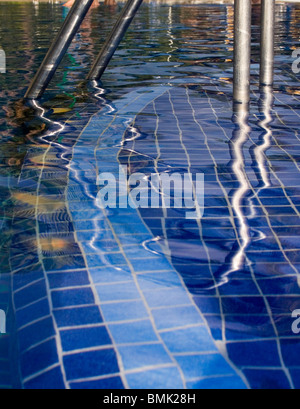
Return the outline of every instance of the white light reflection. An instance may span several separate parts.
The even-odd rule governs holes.
[[[44,143],[48,146],[43,156],[43,160],[45,161],[46,156],[52,146],[59,147],[62,151],[60,158],[67,163],[65,168],[68,168],[69,164],[69,159],[66,158],[65,155],[67,153],[68,149],[57,141],[49,140],[49,137],[57,136],[65,130],[65,125],[60,123],[61,122],[54,121],[50,119],[45,116],[46,110],[39,104],[37,100],[30,100],[30,104],[35,110],[38,116],[43,122],[47,123],[57,127],[57,129],[52,131],[47,132],[43,135],[41,135],[38,139]],[[21,173],[20,176],[21,178]]]
[[[271,112],[272,112],[273,99],[273,91],[271,86],[266,86],[261,88],[261,102],[262,112],[264,117],[262,121],[259,122],[259,125],[264,131],[262,144],[257,145],[254,149],[255,163],[258,167],[262,185],[253,196],[249,198],[250,204],[251,214],[249,218],[254,219],[257,213],[252,200],[260,195],[261,191],[270,187],[271,187],[270,173],[268,168],[266,165],[266,159],[265,154],[267,150],[271,147],[272,143],[272,131],[269,125],[273,120]],[[267,238],[264,234],[260,232],[260,239]]]
[[[94,195],[89,192],[87,188],[86,184],[84,184],[79,174],[77,169],[72,166],[71,160],[65,157],[66,153],[70,153],[70,148],[65,146],[58,142],[46,139],[53,136],[57,136],[66,129],[65,125],[60,123],[61,122],[54,121],[46,117],[45,116],[46,111],[36,100],[32,100],[31,103],[33,107],[37,110],[37,114],[43,121],[48,123],[52,125],[58,126],[58,130],[48,132],[44,135],[40,136],[39,139],[43,142],[49,145],[48,149],[46,151],[44,157],[48,153],[49,149],[53,146],[58,147],[64,152],[60,154],[60,158],[67,163],[65,166],[69,171],[73,173],[76,180],[80,181],[82,187],[83,185],[85,190],[86,195],[94,200],[95,199]]]
[[[249,111],[249,103],[244,104],[236,104],[233,119],[237,127],[233,133],[233,137],[231,140],[231,154],[233,159],[232,170],[239,183],[239,187],[235,192],[232,198],[232,207],[239,223],[238,234],[239,232],[239,248],[232,257],[229,270],[222,274],[218,283],[215,287],[219,287],[229,282],[229,277],[231,274],[240,270],[245,266],[247,260],[246,255],[246,250],[251,242],[250,230],[246,215],[243,207],[247,193],[252,189],[246,173],[245,164],[245,160],[243,151],[244,145],[248,142],[251,130],[250,126],[248,125]]]
[[[266,235],[258,229],[251,229],[258,234],[255,240],[251,238],[250,230],[248,220],[256,218],[257,212],[255,206],[255,198],[265,189],[271,187],[270,175],[266,161],[265,153],[271,147],[272,141],[272,131],[270,127],[272,120],[272,115],[273,93],[271,87],[263,87],[261,97],[261,103],[263,118],[259,124],[263,131],[263,136],[262,143],[255,146],[253,151],[255,162],[259,172],[258,178],[261,185],[257,191],[247,201],[250,208],[250,214],[247,218],[243,209],[243,203],[249,190],[253,190],[246,174],[243,151],[243,147],[249,139],[251,129],[248,124],[248,120],[249,114],[247,105],[240,104],[238,109],[235,114],[235,121],[239,128],[232,141],[232,151],[234,159],[232,168],[234,173],[239,181],[240,187],[235,193],[232,199],[232,205],[239,222],[239,232],[241,243],[237,252],[232,259],[229,271],[222,275],[221,281],[218,285],[222,285],[229,282],[228,276],[234,272],[239,271],[248,261],[246,255],[246,250],[251,242],[265,239]]]
[[[169,54],[167,60],[169,63],[171,60],[172,56],[172,52],[177,49],[177,47],[173,47],[174,43],[174,36],[172,35],[173,21],[173,13],[171,5],[169,8],[168,17],[168,25],[167,34],[169,38],[169,45],[170,51],[167,53]]]
[[[100,255],[102,261],[104,265],[105,263],[104,253],[99,252],[99,249],[97,249],[96,244],[100,232],[98,224],[99,220],[104,220],[107,210],[101,208],[96,199],[97,199],[93,194],[92,196],[94,203],[95,207],[99,209],[99,214],[93,218],[94,232],[93,236],[89,242],[90,247],[96,252]],[[102,96],[105,94],[105,89],[99,87],[97,81],[92,81],[92,85],[95,91],[94,95],[108,111],[104,115],[110,115],[116,112],[116,110],[113,106],[108,103],[107,99]],[[86,190],[86,183],[78,178],[79,183],[85,186]],[[97,149],[99,145],[99,141],[95,149],[95,154],[96,156]],[[96,178],[99,173],[96,168]],[[97,162],[95,157],[95,162]]]
[[[49,132],[44,135],[42,135],[39,139],[47,144],[59,146],[61,148],[66,149],[65,147],[57,142],[53,141],[49,141],[44,138],[46,138],[50,136],[55,136],[57,135],[65,129],[65,126],[59,122],[50,120],[49,118],[45,117],[46,110],[40,105],[39,104],[37,100],[31,100],[30,102],[35,109],[36,109],[38,113],[37,114],[39,118],[48,123],[52,125],[57,125],[58,129],[55,131]]]
[[[240,185],[239,189],[234,194],[232,200],[232,206],[239,221],[239,231],[241,242],[239,250],[233,258],[231,264],[231,269],[227,274],[240,270],[243,266],[245,262],[245,252],[251,241],[249,225],[243,209],[244,200],[251,187],[245,169],[245,161],[243,151],[243,147],[248,140],[251,129],[248,124],[248,120],[249,114],[248,109],[248,105],[241,105],[239,110],[235,114],[235,118],[238,129],[232,141],[232,149],[234,156],[234,160],[232,169]]]

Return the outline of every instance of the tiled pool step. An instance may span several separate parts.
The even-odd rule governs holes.
[[[21,373],[24,388],[33,388],[43,386],[61,388],[101,387],[130,388],[165,388],[204,387],[210,378],[210,384],[226,387],[229,382],[239,388],[247,387],[245,383],[219,351],[207,325],[180,277],[166,257],[153,255],[142,247],[142,243],[154,238],[136,210],[125,210],[123,225],[113,211],[103,211],[97,207],[95,187],[97,181],[96,160],[101,171],[112,170],[112,166],[105,167],[105,163],[116,163],[122,136],[133,116],[156,97],[165,92],[166,88],[157,88],[150,91],[146,89],[130,93],[115,104],[112,113],[110,108],[95,115],[81,134],[74,148],[65,200],[57,199],[50,206],[42,200],[36,208],[37,220],[42,220],[49,209],[52,220],[67,220],[66,234],[62,234],[60,228],[51,237],[40,231],[39,223],[32,219],[32,229],[36,229],[39,252],[29,252],[24,261],[23,274],[14,276],[14,298],[19,334]],[[76,230],[74,222],[80,214],[86,214],[85,221],[86,231]],[[93,171],[83,178],[80,169],[82,154]],[[86,144],[94,143],[95,133],[100,136],[96,151],[85,150]],[[57,147],[52,146],[44,157],[46,163],[48,155],[59,154]],[[101,140],[110,138],[110,146],[101,150]],[[38,182],[38,190],[45,186],[41,172]],[[22,261],[19,257],[12,267],[17,268]],[[74,186],[78,188],[75,201],[72,193]],[[125,234],[133,230],[129,241]],[[86,197],[93,199],[87,203]]]

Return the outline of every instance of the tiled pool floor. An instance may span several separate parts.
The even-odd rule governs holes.
[[[287,65],[276,68],[275,90],[268,89],[260,93],[254,83],[250,111],[233,114],[231,98],[232,88],[230,77],[219,79],[222,71],[215,65],[215,76],[193,74],[146,82],[141,79],[109,98],[100,87],[92,90],[98,98],[98,106],[83,104],[74,114],[66,113],[63,120],[52,120],[36,102],[35,115],[48,126],[27,149],[19,172],[0,181],[10,192],[3,191],[3,212],[0,225],[2,246],[0,308],[8,312],[7,335],[0,335],[0,386],[5,387],[42,388],[165,388],[169,389],[236,388],[300,388],[299,334],[294,331],[292,313],[300,308],[299,269],[300,194],[299,181],[299,116],[298,79],[289,73]],[[205,196],[204,217],[187,221],[184,209],[101,209],[97,200],[99,173],[110,172],[119,178],[119,165],[127,166],[129,174],[140,172],[148,175],[166,172],[203,173],[205,177]],[[115,67],[108,74],[119,76]],[[189,68],[194,73],[196,63]],[[186,21],[188,28],[194,23]]]
[[[10,255],[14,303],[20,353],[20,369],[23,387],[128,387],[132,388],[289,387],[297,385],[299,337],[293,334],[291,313],[298,305],[299,291],[297,227],[298,211],[297,163],[287,160],[287,152],[295,153],[295,137],[282,144],[273,143],[278,127],[292,127],[288,117],[273,122],[270,146],[261,165],[250,150],[262,146],[268,133],[261,128],[262,118],[253,117],[250,121],[258,121],[244,147],[244,167],[249,181],[249,193],[241,210],[234,206],[234,197],[242,187],[232,165],[236,162],[238,139],[242,132],[236,128],[231,138],[221,123],[230,120],[231,108],[224,94],[199,99],[198,86],[142,88],[131,92],[92,116],[71,149],[66,149],[54,139],[48,146],[38,146],[28,151],[16,189],[11,190],[16,202],[13,225],[23,230],[13,237]],[[139,161],[135,161],[143,172],[152,173],[176,162],[177,168],[204,171],[206,178],[206,200],[204,217],[200,220],[187,220],[180,210],[143,209],[101,210],[96,203],[98,171],[119,173],[118,158],[120,163],[130,162],[131,155],[140,155]],[[244,241],[237,218],[240,210],[249,224],[250,242],[246,249],[244,262],[235,270],[231,267]],[[264,167],[270,185],[264,187],[260,165]],[[43,165],[37,170],[31,168],[37,157]],[[291,167],[292,172],[280,172],[279,164]],[[221,130],[226,137],[213,138],[208,135],[218,135]],[[133,127],[141,136],[132,138]],[[164,115],[156,114],[163,104]],[[62,162],[70,157],[66,170]],[[232,149],[224,150],[225,141]],[[271,168],[270,155],[274,155]]]

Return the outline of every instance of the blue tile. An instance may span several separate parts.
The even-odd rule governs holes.
[[[51,290],[52,289],[59,288],[63,288],[75,286],[88,285],[89,283],[88,273],[85,271],[73,271],[75,272],[59,273],[54,273],[48,274],[48,278]]]
[[[18,310],[19,309],[28,305],[38,300],[47,296],[46,286],[44,280],[42,280],[37,283],[31,285],[22,290],[21,290],[16,293],[15,292],[14,300],[15,306]]]
[[[291,375],[293,380],[294,385],[296,389],[300,389],[300,369],[291,369],[290,372]]]
[[[144,293],[146,299],[150,307],[151,308],[172,306],[190,304],[190,300],[188,295],[186,291],[182,288],[173,288],[175,289],[168,290],[148,291]]]
[[[281,370],[271,370],[249,369],[245,369],[244,373],[252,389],[264,389],[273,390],[290,389],[291,387],[287,377],[285,373]]]
[[[124,249],[124,251],[126,255],[129,259],[141,259],[146,260],[144,259],[159,260],[164,260],[166,259],[162,256],[155,256],[153,253],[141,246],[135,246]]]
[[[93,210],[89,210],[84,212],[80,211],[73,211],[72,214],[72,220],[90,220],[101,217],[99,215],[99,209],[95,209]],[[70,186],[69,189],[70,191]]]
[[[182,287],[182,284],[176,272],[170,272],[152,273],[140,275],[137,277],[139,285],[142,291],[147,291],[158,290],[163,288],[167,288]],[[151,260],[149,262],[152,267]]]
[[[230,375],[234,375],[235,373],[231,367],[221,355],[217,354],[206,354],[204,355],[197,355],[179,356],[176,358],[183,372],[186,379],[191,380],[199,378],[213,376]]]
[[[120,390],[124,389],[124,386],[122,381],[121,378],[116,376],[117,377],[112,377],[99,380],[76,382],[71,382],[70,385],[71,389],[80,389],[89,390],[87,389],[96,390]]]
[[[121,225],[115,224],[113,227],[117,235],[128,234],[126,235],[133,234],[149,234],[148,230],[144,225],[142,222],[141,223],[129,224],[129,223]],[[147,237],[150,238],[150,237],[151,236]]]
[[[14,275],[13,286],[14,286],[14,290],[17,290],[23,287],[40,279],[44,278],[44,274],[42,268],[39,266],[35,266],[34,270],[31,265],[30,267],[31,268],[22,270],[20,273]]]
[[[260,279],[258,283],[262,290],[265,295],[271,295],[294,294],[299,294],[300,290],[297,280],[297,277],[282,277],[280,278],[276,278],[261,280]]]
[[[93,237],[95,233],[94,230],[92,231],[80,231],[76,233],[78,241],[81,242],[90,242]],[[113,234],[110,230],[100,230],[102,231],[97,231],[97,240],[115,240]]]
[[[275,332],[271,321],[268,316],[260,315],[252,315],[243,315],[226,316],[226,340],[236,340],[266,338],[275,338]]]
[[[41,320],[37,322],[27,326],[19,331],[19,342],[20,350],[23,351],[27,349],[33,345],[40,343],[49,338],[54,337],[56,333],[55,333],[53,321],[51,317],[46,318]]]
[[[19,328],[23,326],[28,324],[30,322],[35,321],[43,317],[50,315],[49,300],[46,298],[42,300],[29,306],[19,310],[16,313],[16,321]]]
[[[72,380],[115,374],[119,372],[115,350],[111,349],[106,349],[102,350],[75,354],[65,356],[63,360],[67,378],[68,380]]]
[[[104,268],[92,268],[90,269],[90,273],[92,277],[95,284],[99,284],[116,283],[120,282],[133,281],[133,278],[130,270],[128,266],[116,267],[111,266],[111,267],[108,266]]]
[[[167,389],[178,390],[184,389],[183,381],[182,381],[179,370],[176,368],[169,367],[171,368],[165,368],[150,370],[133,374],[127,374],[126,378],[130,388],[133,389]]]
[[[130,259],[130,261],[136,273],[149,271],[150,272],[157,271],[170,270],[170,266],[169,262],[165,259],[165,260],[158,259],[158,260],[154,259],[151,259],[151,261],[147,259]]]
[[[228,377],[222,377],[203,379],[198,381],[188,382],[187,387],[188,389],[205,390],[242,390],[247,389],[247,387],[242,379],[237,376],[230,376]]]
[[[281,340],[281,348],[284,362],[286,366],[290,368],[294,367],[300,367],[300,345],[299,338],[297,339],[285,339]]]
[[[55,340],[50,340],[32,349],[21,355],[20,359],[21,371],[23,378],[25,378],[35,374],[57,363],[58,363],[58,358],[56,344]]]
[[[99,324],[103,322],[103,320],[99,311],[99,308],[95,306],[89,307],[83,307],[73,308],[59,309],[54,311],[54,315],[59,328],[64,327],[70,327],[82,325]]]
[[[294,310],[299,309],[300,303],[300,295],[298,296],[287,296],[283,297],[281,296],[273,297],[269,297],[267,298],[271,309],[273,313],[279,316],[282,314],[286,314],[291,315]]]
[[[115,253],[107,254],[109,253],[101,255],[99,254],[88,254],[86,257],[88,266],[91,268],[94,267],[101,267],[104,265],[110,266],[109,267],[117,265],[127,265],[127,261],[121,253]]]
[[[38,376],[31,380],[27,382],[25,382],[24,387],[26,389],[37,390],[44,389],[46,390],[53,389],[57,390],[62,389],[66,389],[66,385],[64,383],[63,376],[60,368],[58,367]]]
[[[161,333],[161,337],[170,351],[175,354],[177,353],[198,352],[211,352],[218,351],[215,345],[211,336],[205,326],[198,326],[194,327],[166,332]]]
[[[67,352],[69,351],[81,349],[101,346],[108,345],[112,344],[111,340],[106,328],[103,326],[99,326],[101,327],[96,327],[76,329],[65,330],[60,332],[60,334],[63,350]]]
[[[291,313],[283,315],[273,315],[274,320],[279,337],[285,337],[289,338],[291,337],[295,338],[295,334],[293,333],[292,326],[295,320],[296,319],[291,317]],[[295,305],[296,309],[299,305],[296,306],[296,303]]]
[[[199,308],[203,315],[204,314],[220,314],[220,302],[218,298],[214,297],[194,297],[194,300],[196,304]]]
[[[12,270],[19,269],[26,269],[26,268],[39,263],[39,259],[37,254],[38,253],[33,251],[30,253],[26,253],[16,257],[10,258],[10,265]]]
[[[98,240],[96,236],[93,241],[94,242],[88,241],[90,242],[82,242],[81,245],[82,248],[86,255],[87,254],[94,253],[95,251],[100,253],[117,252],[120,250],[119,246],[117,242],[113,240]]]
[[[69,222],[63,222],[58,224],[52,223],[48,223],[44,221],[40,221],[39,224],[39,230],[40,234],[44,236],[48,234],[55,233],[66,233],[73,232],[74,230],[73,223]],[[74,254],[80,254],[80,251],[78,247],[75,243],[71,243],[73,244]]]
[[[72,255],[69,255],[65,256],[61,256],[53,258],[44,258],[43,261],[44,267],[47,272],[66,271],[80,269],[85,269],[86,267],[85,262],[82,256],[77,255],[71,256]]]
[[[121,302],[109,304],[104,304],[101,306],[102,312],[104,316],[106,322],[118,321],[131,320],[139,319],[148,318],[148,313],[143,302],[141,301],[130,301],[128,302]]]
[[[239,314],[268,314],[268,313],[263,297],[241,297],[235,296],[237,297],[230,297],[222,298],[222,305],[224,314],[230,314],[232,315],[236,313]]]
[[[70,306],[94,304],[95,300],[94,299],[93,291],[89,288],[79,288],[81,289],[68,290],[52,291],[52,300],[54,309],[59,308],[66,307]]]
[[[107,221],[94,219],[95,220],[86,220],[74,221],[75,230],[78,232],[78,231],[95,230],[99,231],[100,230],[107,230],[109,227],[108,223],[106,222]],[[93,233],[92,237],[94,235]]]
[[[204,322],[199,312],[195,307],[191,305],[192,306],[187,306],[168,308],[157,309],[152,311],[156,326],[158,330],[166,329],[188,325],[197,324],[203,324]]]
[[[87,200],[83,202],[84,201],[70,201],[69,199],[68,206],[71,212],[76,211],[80,211],[84,212],[87,211],[91,211],[95,210],[95,202],[93,201],[87,201]],[[85,179],[91,183],[96,183],[96,175],[91,173],[85,172]]]
[[[259,295],[259,291],[255,283],[251,280],[232,280],[227,284],[223,284],[225,285],[220,286],[219,291],[221,295],[237,295],[235,296],[242,295]]]
[[[237,366],[242,367],[277,367],[281,366],[280,360],[278,352],[278,347],[276,341],[254,341],[256,342],[228,343],[227,345],[227,349],[229,357]]]
[[[111,324],[109,327],[111,333],[114,340],[117,344],[131,343],[152,342],[159,340],[158,339],[150,320],[143,320],[124,324]]]
[[[161,344],[151,344],[153,345],[148,345],[124,347],[119,347],[119,353],[120,353],[125,371],[145,367],[150,367],[160,365],[168,364],[172,364],[172,361],[165,349]]]
[[[100,300],[100,302],[113,301],[125,300],[129,300],[140,299],[141,296],[134,282],[130,283],[116,284],[108,285],[100,285],[96,287]]]
[[[149,240],[149,234],[139,234],[135,235],[122,235],[118,236],[118,239],[122,245],[122,246],[135,245],[142,246],[142,245],[145,241]]]

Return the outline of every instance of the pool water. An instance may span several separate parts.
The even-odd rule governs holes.
[[[143,6],[100,83],[85,85],[83,81],[90,65],[111,28],[122,5],[101,5],[91,10],[43,99],[30,105],[21,99],[68,11],[59,3],[0,3],[0,44],[7,54],[7,73],[0,75],[0,125],[2,142],[0,146],[0,264],[0,309],[6,314],[6,332],[0,335],[0,388],[109,388],[200,389],[204,388],[271,389],[300,388],[300,344],[297,318],[300,314],[300,245],[299,128],[300,106],[299,75],[292,71],[292,51],[297,49],[300,30],[300,5],[277,4],[275,79],[274,88],[259,89],[259,6],[253,6],[253,51],[250,111],[232,112],[233,5],[168,5],[152,3]],[[119,179],[119,165],[131,175],[138,172],[146,175],[175,173],[204,174],[205,197],[203,218],[186,219],[186,208],[112,208],[104,210],[99,205],[99,174],[109,172]]]

